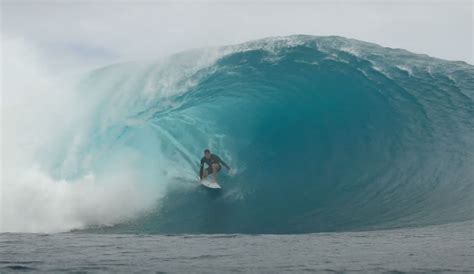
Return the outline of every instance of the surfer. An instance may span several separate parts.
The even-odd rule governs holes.
[[[213,174],[212,179],[212,183],[217,183],[217,174],[220,170],[221,168],[221,164],[225,166],[229,171],[230,169],[231,168],[216,155],[211,153],[209,149],[205,149],[204,152],[204,156],[201,160],[200,173],[200,179],[207,178],[208,174]],[[204,167],[205,162],[208,166],[209,167],[205,168]]]

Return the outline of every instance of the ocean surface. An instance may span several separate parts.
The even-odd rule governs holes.
[[[368,273],[435,272],[444,273],[449,272],[474,273],[474,222],[466,222],[449,225],[432,226],[421,228],[363,232],[321,233],[289,235],[198,234],[178,235],[63,233],[55,234],[0,234],[0,272],[19,271],[43,272],[47,273],[60,272],[125,272],[130,273],[143,272],[214,273],[233,272],[256,273],[309,272],[332,273],[351,272]]]
[[[116,64],[95,70],[81,77],[62,113],[70,118],[70,123],[56,124],[54,134],[46,130],[35,131],[50,136],[34,150],[34,142],[26,140],[29,153],[22,167],[6,168],[1,227],[1,270],[65,271],[264,272],[297,271],[426,272],[473,272],[474,168],[474,66],[461,61],[449,61],[342,37],[296,35],[268,38],[235,45],[186,51],[164,59]],[[219,176],[222,191],[205,190],[196,180],[200,159],[206,147],[232,166],[232,172],[223,171]]]

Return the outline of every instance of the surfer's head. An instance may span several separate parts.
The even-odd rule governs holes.
[[[209,149],[205,149],[204,152],[205,158],[210,159],[211,153]]]

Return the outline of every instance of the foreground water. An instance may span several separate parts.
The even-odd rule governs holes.
[[[301,234],[297,235],[236,235],[227,234],[205,235],[139,235],[66,233],[52,234],[1,234],[0,247],[0,273],[18,270],[30,270],[36,272],[204,272],[268,272],[266,273],[315,271],[322,272],[423,272],[474,272],[474,221],[420,228],[361,232]]]

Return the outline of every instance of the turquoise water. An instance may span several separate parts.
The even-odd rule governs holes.
[[[44,162],[54,177],[69,179],[91,173],[104,177],[129,168],[139,175],[138,185],[151,191],[159,189],[161,194],[153,208],[114,224],[93,223],[88,231],[114,233],[301,233],[397,228],[450,223],[474,219],[474,66],[461,62],[453,62],[339,37],[299,36],[270,38],[227,47],[195,50],[175,55],[165,60],[120,64],[93,71],[84,78],[79,88],[90,111],[78,128],[71,129]],[[236,175],[220,174],[221,192],[211,192],[198,186],[195,179],[203,148],[209,148],[234,168]],[[66,152],[72,137],[80,131],[85,136],[73,158],[65,164]],[[122,159],[134,159],[125,164]]]

